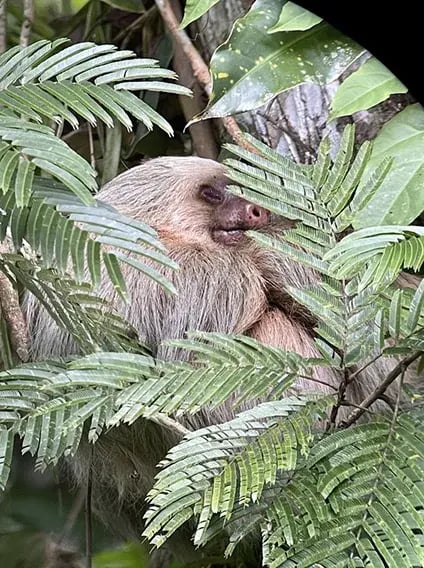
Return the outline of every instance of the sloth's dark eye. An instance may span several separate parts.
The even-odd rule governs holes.
[[[211,204],[221,204],[224,200],[224,194],[223,190],[209,186],[202,186],[199,191],[199,195],[202,199]]]

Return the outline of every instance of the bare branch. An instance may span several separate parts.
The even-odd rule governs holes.
[[[57,541],[57,545],[60,545],[67,541],[70,537],[73,529],[83,508],[84,508],[86,496],[86,489],[81,487],[73,502],[70,510],[65,522],[62,532]]]
[[[92,465],[90,465],[90,468],[87,482],[85,500],[85,552],[86,556],[85,563],[86,568],[92,568],[92,543],[93,539],[92,532]]]
[[[158,424],[165,427],[170,430],[183,436],[187,435],[191,430],[188,429],[176,420],[161,413],[157,413],[159,414],[152,415],[149,419]]]
[[[133,34],[135,32],[144,25],[145,21],[155,8],[154,6],[153,6],[146,10],[139,16],[127,26],[120,31],[113,39],[113,44],[118,45],[122,39],[125,43],[120,47],[123,48],[127,46],[129,40]]]
[[[199,82],[194,78],[191,64],[189,59],[185,56],[183,51],[179,44],[174,39],[174,46],[173,67],[177,74],[182,84],[191,88],[193,97],[179,96],[179,100],[185,119],[187,123],[203,111],[205,104],[205,94],[203,89]],[[209,120],[192,122],[188,128],[190,132],[194,153],[199,156],[216,160],[218,156],[219,151],[213,127],[213,121]],[[181,7],[179,0],[170,0],[172,8],[176,17],[179,21],[182,17]]]
[[[7,47],[7,0],[0,0],[0,54],[6,51]]]
[[[179,28],[179,23],[169,0],[155,0],[156,5],[166,26],[171,34],[175,46],[179,48],[190,63],[194,76],[204,90],[209,99],[213,90],[208,67],[198,51],[193,45],[190,39],[185,31]],[[222,117],[222,123],[229,134],[239,145],[250,151],[257,152],[251,145],[244,141],[242,132],[233,117]]]
[[[14,288],[11,282],[5,274],[0,271],[0,303],[1,311],[10,332],[10,340],[14,351],[22,362],[28,361],[29,357],[29,350],[30,342],[27,327],[20,306],[18,293]],[[0,243],[0,254],[7,252],[7,248],[4,244]]]
[[[387,389],[400,375],[404,374],[405,370],[417,359],[422,356],[422,351],[412,353],[412,354],[400,361],[392,370],[385,379],[362,403],[359,407],[352,411],[352,412],[341,424],[342,427],[348,427],[355,423],[377,399],[381,399]]]
[[[383,353],[380,353],[368,361],[361,367],[351,374],[349,375],[348,380],[348,384],[350,384],[354,381],[355,381],[358,376],[365,370],[370,366],[374,364],[377,361],[383,356]]]
[[[204,89],[209,98],[212,91],[210,77],[208,67],[197,50],[193,45],[190,39],[185,31],[179,28],[179,24],[171,5],[168,0],[155,0],[156,5],[166,26],[168,29],[175,43],[180,47],[184,54],[189,60],[191,64],[194,76]]]
[[[33,0],[24,0],[23,16],[23,20],[21,29],[20,40],[20,47],[28,47],[32,27],[34,19],[34,4]]]

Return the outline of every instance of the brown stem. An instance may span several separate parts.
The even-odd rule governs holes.
[[[173,432],[180,434],[183,437],[191,432],[191,431],[176,420],[163,414],[156,414],[151,417],[151,420],[165,427]]]
[[[251,152],[258,155],[258,150],[243,138],[243,132],[238,125],[234,117],[228,116],[221,118],[227,132],[238,145]]]
[[[170,33],[175,45],[179,47],[190,64],[194,76],[203,89],[209,99],[212,92],[212,84],[208,67],[198,51],[193,45],[189,37],[185,31],[179,28],[179,23],[169,0],[155,0],[156,5],[166,26]],[[257,153],[243,138],[243,133],[233,117],[222,117],[222,123],[229,134],[239,145]]]
[[[422,351],[412,353],[412,354],[400,361],[392,370],[385,379],[362,403],[359,407],[352,411],[352,413],[341,424],[342,427],[349,427],[358,420],[375,401],[383,396],[387,388],[417,359],[422,356]]]
[[[205,104],[205,97],[203,88],[194,78],[191,64],[189,59],[185,56],[181,47],[173,37],[174,51],[173,66],[182,84],[192,89],[193,97],[180,96],[179,100],[186,122],[190,122],[194,117],[203,111]],[[188,129],[190,133],[193,147],[194,153],[200,157],[213,159],[217,159],[219,153],[219,149],[215,137],[212,121],[198,121],[189,125]],[[173,11],[178,20],[182,19],[182,14],[179,0],[170,0]]]
[[[113,40],[113,44],[119,44],[121,40],[127,40],[136,30],[142,26],[154,7],[152,6],[135,19],[131,24],[127,26],[118,33]]]
[[[0,0],[0,54],[6,51],[7,47],[7,0]]]
[[[24,0],[23,15],[24,16],[21,28],[20,41],[20,47],[27,47],[29,43],[32,25],[34,20],[34,4],[33,0]]]
[[[92,568],[92,467],[90,464],[90,468],[87,483],[85,501],[85,544],[86,564],[86,568]]]
[[[12,347],[16,354],[23,363],[29,360],[29,348],[30,344],[27,327],[20,306],[18,294],[8,277],[4,273],[0,271],[0,298],[1,312],[9,330]],[[1,253],[7,252],[7,246],[0,242],[0,260],[1,258]]]
[[[67,517],[61,534],[58,539],[57,544],[59,545],[68,540],[70,536],[78,518],[84,506],[85,501],[86,497],[86,491],[82,488],[81,488],[73,502],[72,506]]]
[[[384,355],[380,353],[371,359],[360,368],[358,369],[350,375],[349,374],[348,380],[348,384],[350,384],[367,368],[373,364]]]
[[[198,51],[193,45],[190,39],[185,31],[179,28],[179,23],[176,17],[169,0],[155,0],[156,5],[167,28],[176,44],[178,44],[184,54],[189,60],[191,64],[193,73],[197,80],[202,86],[209,98],[211,92],[211,82],[208,68]]]
[[[401,397],[401,393],[404,380],[406,367],[403,367],[400,372],[401,378],[397,395],[395,406],[392,417],[389,434],[382,453],[380,462],[374,475],[374,481],[373,486],[369,494],[368,501],[364,510],[362,521],[358,530],[356,540],[359,540],[362,531],[362,527],[368,515],[369,515],[370,507],[376,495],[376,490],[381,478],[382,470],[386,463],[386,459],[392,439],[395,434],[395,428],[399,413]],[[403,362],[407,359],[407,357]]]

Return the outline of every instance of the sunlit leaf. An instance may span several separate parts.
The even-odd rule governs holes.
[[[231,36],[224,45],[218,48],[211,59],[211,68],[213,79],[213,89],[211,105],[201,118],[206,118],[223,116],[253,109],[266,103],[279,93],[302,83],[309,82],[325,84],[337,78],[364,50],[354,42],[324,22],[308,31],[268,33],[278,19],[281,11],[281,0],[257,0],[247,14],[236,22]]]
[[[391,94],[398,93],[405,93],[407,89],[381,62],[374,58],[371,58],[362,65],[351,75],[343,82],[337,90],[332,103],[332,108],[330,118],[333,119],[340,116],[349,115],[361,110],[367,109],[387,99]]]
[[[424,165],[423,161],[424,149],[424,109],[419,103],[407,107],[388,122],[381,131],[374,142],[371,157],[362,179],[366,180],[369,174],[385,157],[390,156],[394,158],[392,167],[373,197],[362,211],[358,215],[354,221],[354,226],[358,228],[369,226],[395,224],[407,224],[414,220],[424,209]]]
[[[219,0],[187,0],[185,7],[184,17],[180,25],[181,29],[185,27],[194,21],[199,18],[209,10],[213,6],[218,3]]]
[[[271,33],[286,31],[303,31],[313,27],[323,20],[319,17],[293,2],[289,1],[283,6],[278,22],[268,31]]]

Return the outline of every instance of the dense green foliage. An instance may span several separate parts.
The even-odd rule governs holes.
[[[314,288],[290,289],[293,298],[308,309],[317,322],[315,342],[321,357],[310,358],[261,344],[247,337],[192,332],[177,345],[193,355],[188,363],[166,363],[154,359],[135,338],[128,323],[96,294],[96,284],[106,276],[125,299],[126,288],[121,266],[129,263],[172,293],[177,292],[160,274],[160,265],[175,267],[153,230],[92,199],[98,187],[96,169],[61,136],[87,125],[100,129],[104,156],[127,154],[155,126],[171,135],[172,127],[157,110],[156,92],[188,95],[188,90],[171,82],[176,76],[153,60],[136,58],[133,52],[91,42],[66,45],[65,40],[40,40],[25,48],[14,47],[0,56],[0,238],[8,247],[0,250],[0,270],[17,291],[30,290],[42,303],[59,325],[70,332],[84,354],[71,360],[20,364],[0,312],[0,485],[7,488],[14,452],[31,453],[39,470],[56,465],[62,456],[73,456],[84,434],[94,444],[104,430],[142,418],[182,431],[180,416],[215,406],[232,397],[235,406],[260,397],[265,401],[226,423],[190,432],[167,454],[150,494],[144,537],[158,547],[186,521],[194,521],[194,543],[200,547],[216,537],[225,541],[228,557],[245,537],[260,533],[264,563],[272,567],[345,566],[418,567],[424,563],[423,528],[424,438],[421,427],[423,410],[421,393],[409,390],[410,404],[400,404],[406,367],[423,355],[424,287],[398,290],[396,280],[403,270],[420,271],[424,257],[424,228],[409,225],[424,209],[422,186],[424,132],[422,107],[413,104],[387,123],[375,140],[356,148],[354,127],[345,128],[339,149],[323,139],[313,165],[298,165],[250,136],[244,137],[256,153],[228,143],[226,164],[233,183],[229,190],[294,222],[294,228],[273,239],[252,231],[249,237],[295,262],[315,269],[320,278]],[[258,106],[279,92],[307,81],[337,79],[363,50],[293,3],[259,0],[234,28],[230,40],[216,52],[211,68],[215,80],[211,104],[203,117],[222,116]],[[365,365],[394,355],[400,358],[393,377],[381,377],[382,390],[398,377],[398,395],[384,416],[353,407],[339,430],[335,425],[347,382]],[[332,104],[332,118],[370,107],[404,88],[372,58],[341,85]],[[336,370],[346,379],[332,395],[285,394],[300,377],[312,379],[316,366]],[[94,566],[134,566],[143,553],[134,545],[120,553],[103,553]],[[216,1],[187,2],[186,25],[208,10]],[[108,154],[121,127],[137,131],[130,143]],[[340,57],[330,61],[327,55],[338,44]],[[369,417],[368,423],[356,423],[363,410]],[[155,261],[157,270],[145,264],[143,258]],[[107,167],[102,164],[103,179],[108,179]],[[302,63],[313,60],[306,71]],[[263,90],[245,87],[254,83]]]
[[[227,147],[237,159],[227,159],[231,179],[238,184],[229,189],[298,223],[295,228],[272,240],[257,233],[251,237],[322,273],[323,281],[311,289],[292,289],[290,294],[311,311],[319,322],[316,342],[322,357],[310,359],[279,349],[262,346],[250,338],[198,333],[177,345],[194,352],[193,363],[161,363],[143,355],[124,353],[96,353],[65,364],[28,364],[2,373],[3,426],[1,443],[3,485],[7,478],[16,432],[23,438],[22,449],[35,455],[38,468],[56,464],[60,456],[74,454],[88,419],[88,438],[94,443],[103,429],[140,419],[177,420],[180,413],[192,413],[205,406],[216,406],[235,394],[235,404],[259,397],[270,399],[229,422],[190,433],[168,456],[150,496],[151,505],[147,515],[146,535],[157,546],[193,515],[197,520],[195,543],[203,544],[223,530],[230,535],[228,555],[242,538],[261,527],[264,557],[274,566],[296,565],[307,566],[319,561],[325,566],[353,558],[363,564],[378,555],[413,567],[423,554],[416,530],[423,530],[420,495],[414,491],[424,467],[419,420],[422,412],[419,402],[410,411],[399,413],[399,400],[393,415],[349,430],[325,434],[315,428],[316,419],[339,404],[336,396],[283,396],[299,376],[312,377],[313,366],[327,366],[350,376],[371,358],[380,358],[395,353],[408,356],[421,350],[424,285],[414,293],[398,291],[390,286],[403,267],[417,264],[423,252],[412,228],[379,229],[386,240],[381,242],[377,261],[372,232],[367,231],[371,246],[359,246],[361,233],[338,239],[389,173],[391,160],[386,158],[373,170],[366,183],[360,183],[372,150],[368,142],[354,153],[354,128],[347,128],[336,158],[331,160],[324,140],[315,167],[297,165],[249,137],[260,154],[252,154],[236,146]],[[409,243],[408,257],[391,253],[382,266],[381,256],[392,247],[391,233]],[[390,500],[388,496],[401,471],[409,499]],[[382,546],[380,531],[394,536]],[[413,448],[416,456],[412,465],[404,461]],[[202,389],[192,388],[201,382]]]

